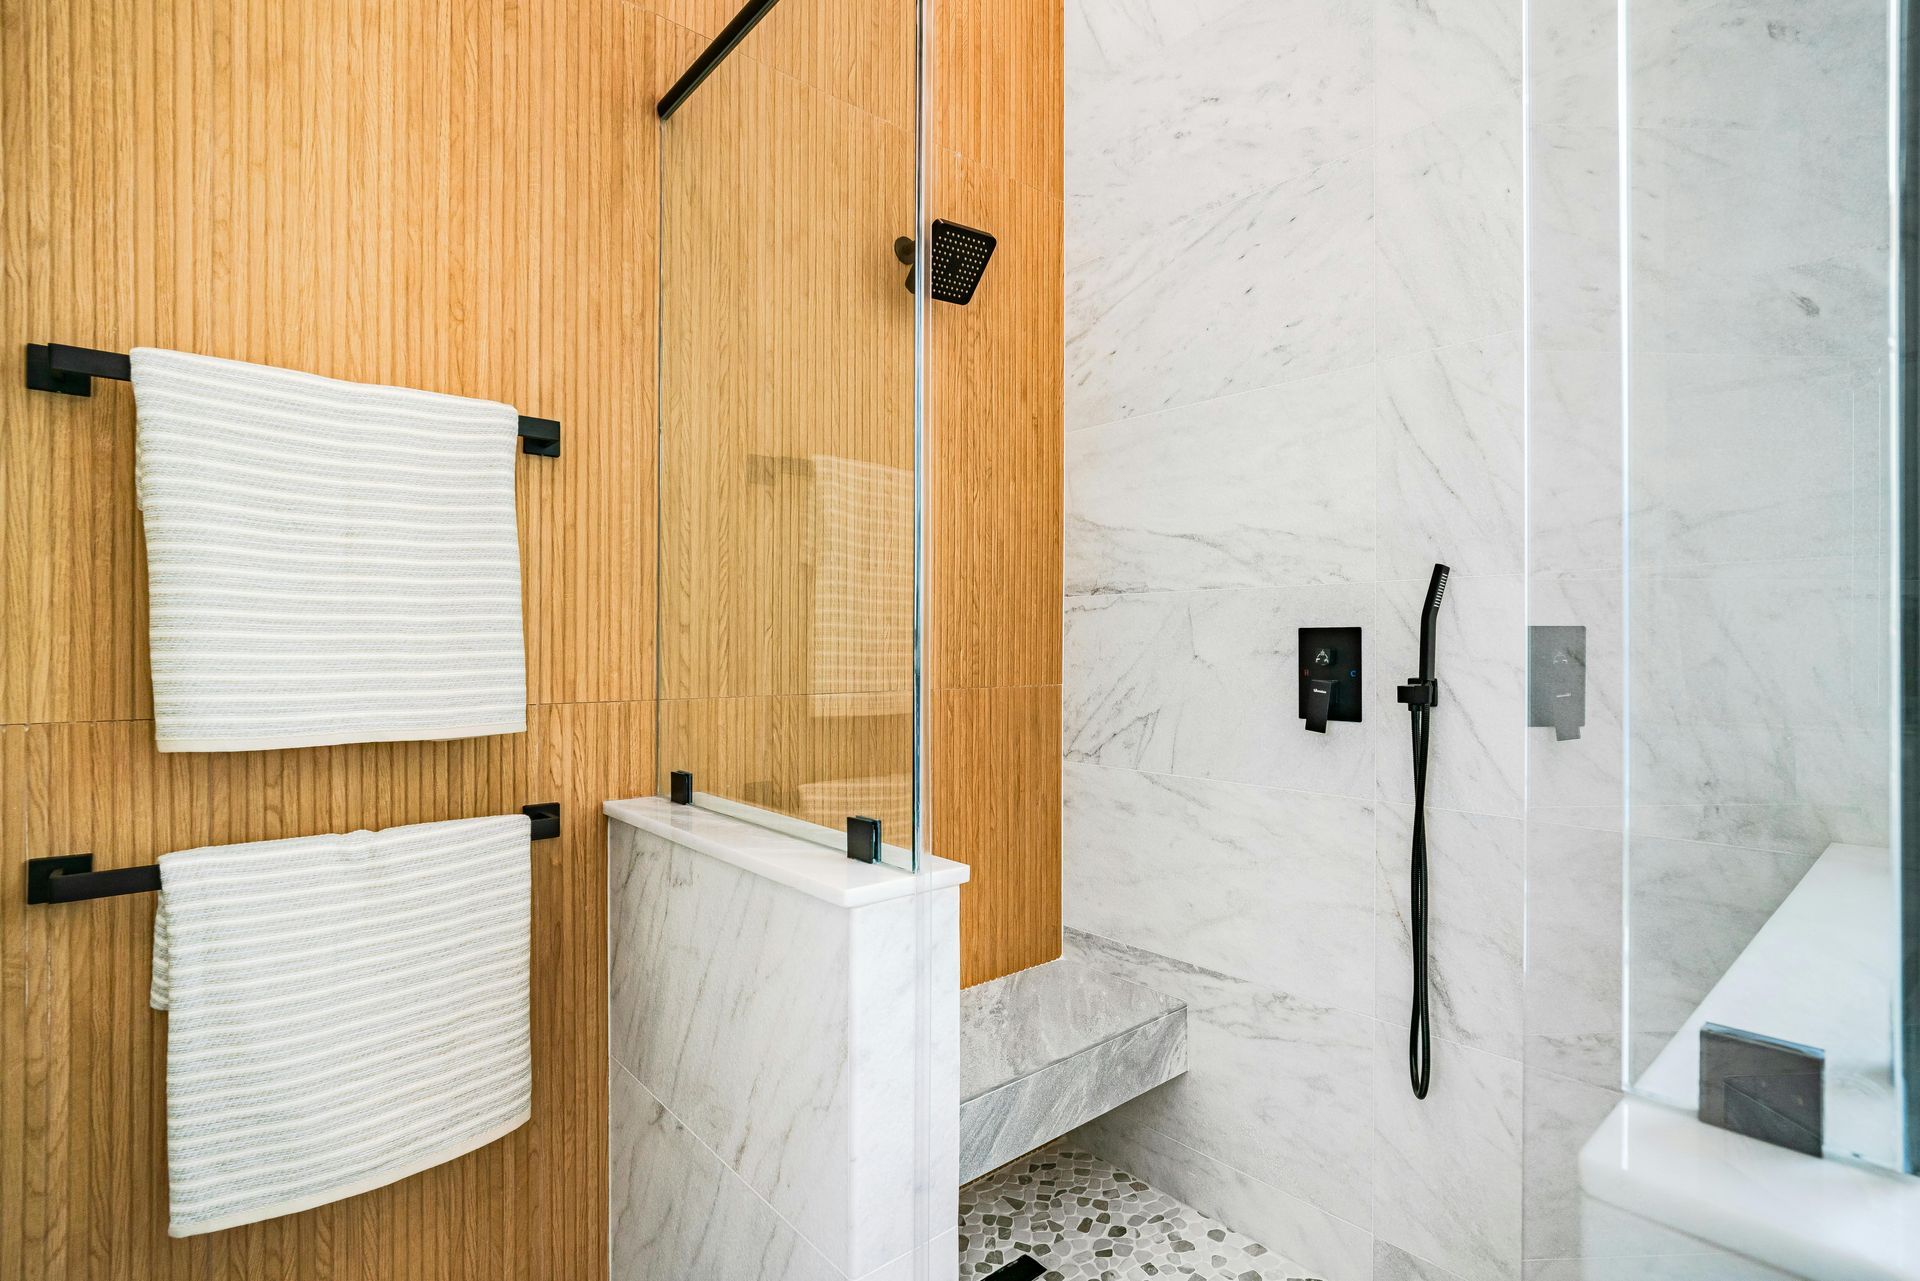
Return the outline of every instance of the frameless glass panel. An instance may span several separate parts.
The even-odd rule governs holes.
[[[1626,333],[1625,476],[1626,1077],[1635,1092],[1692,1110],[1701,1100],[1702,1032],[1709,1024],[1812,1047],[1824,1054],[1824,1152],[1879,1165],[1902,1164],[1891,1018],[1898,970],[1891,828],[1893,531],[1889,362],[1888,2],[1832,0],[1816,5],[1748,6],[1692,0],[1630,0],[1623,122]]]
[[[912,845],[914,700],[914,302],[893,244],[914,231],[916,211],[916,9],[910,0],[860,5],[783,0],[663,125],[661,168],[659,771],[690,770],[696,791],[844,834],[849,815],[879,819],[889,846]]]

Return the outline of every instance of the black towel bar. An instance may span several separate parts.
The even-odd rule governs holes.
[[[92,379],[99,378],[130,382],[130,357],[125,354],[60,344],[26,344],[26,386],[30,389],[84,397],[92,395]],[[518,432],[524,453],[544,457],[558,457],[560,453],[560,423],[556,420],[520,415]]]
[[[153,864],[93,872],[91,853],[28,859],[26,900],[29,905],[71,902],[160,890],[161,886],[159,868]],[[561,830],[559,802],[526,805],[521,812],[531,819],[530,840],[556,839]]]

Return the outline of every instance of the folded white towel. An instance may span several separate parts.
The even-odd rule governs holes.
[[[136,476],[146,535],[156,740],[160,751],[232,751],[356,742],[446,739],[524,731],[526,702],[514,482],[517,412],[510,406],[407,389],[356,384],[288,370],[148,348],[134,348],[130,358],[138,418]]]
[[[160,857],[162,890],[155,920],[152,1005],[168,1011],[166,1104],[171,1236],[183,1237],[288,1214],[383,1186],[492,1142],[527,1121],[532,1100],[528,1021],[530,820],[516,815],[190,850]]]

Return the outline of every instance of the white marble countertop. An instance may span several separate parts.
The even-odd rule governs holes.
[[[692,805],[676,805],[658,796],[605,801],[604,814],[614,819],[773,881],[843,907],[856,907],[964,884],[971,874],[964,864],[924,854],[919,873],[849,859],[842,849]]]

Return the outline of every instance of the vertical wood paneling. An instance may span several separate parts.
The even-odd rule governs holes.
[[[652,766],[656,129],[652,110],[663,72],[679,69],[685,38],[645,8],[618,0],[505,7],[438,0],[189,0],[168,4],[0,0],[0,581],[0,840],[10,872],[0,902],[0,1278],[547,1279],[605,1274],[604,798],[650,791]],[[132,493],[132,402],[127,386],[102,383],[89,401],[23,391],[22,345],[47,339],[113,348],[159,345],[508,401],[565,424],[564,457],[517,464],[531,708],[526,736],[262,753],[161,756],[153,751],[145,646],[144,566]],[[147,1008],[152,898],[25,909],[18,867],[30,855],[92,850],[100,867],[147,862],[173,848],[511,811],[547,798],[566,804],[564,837],[533,846],[535,1114],[531,1125],[478,1152],[390,1187],[296,1216],[181,1242],[165,1237],[164,1019]]]
[[[933,616],[930,655],[935,688],[1061,684],[1063,429],[1061,201],[950,153],[939,153],[932,198],[938,215],[995,232],[999,244],[972,303],[963,308],[937,304],[932,310],[929,350],[931,545]]]
[[[1060,701],[1057,686],[942,689],[931,696],[929,749],[935,761],[931,795],[935,848],[965,852],[973,876],[961,898],[962,983],[968,986],[1059,957],[1061,946],[1061,862],[1057,835],[1061,810]]]
[[[1059,0],[928,0],[933,33],[933,145],[1009,179],[1054,196],[1062,194],[1064,93],[1063,7]]]
[[[1055,0],[928,0],[933,21],[931,213],[991,231],[999,245],[972,303],[964,308],[934,304],[929,313],[929,520],[932,614],[929,654],[930,844],[936,852],[970,863],[973,877],[962,896],[963,982],[973,984],[1058,957],[1060,948],[1060,705],[1062,599],[1063,309],[1061,166],[1061,5]]]
[[[911,131],[848,96],[893,83],[879,63],[911,78],[911,6],[794,0],[782,4],[688,101],[663,131],[661,762],[660,770],[691,769],[697,787],[838,827],[850,812],[879,817],[898,841],[911,814],[913,306],[891,244],[912,228],[914,143]],[[854,35],[840,62],[824,58],[826,22]]]

